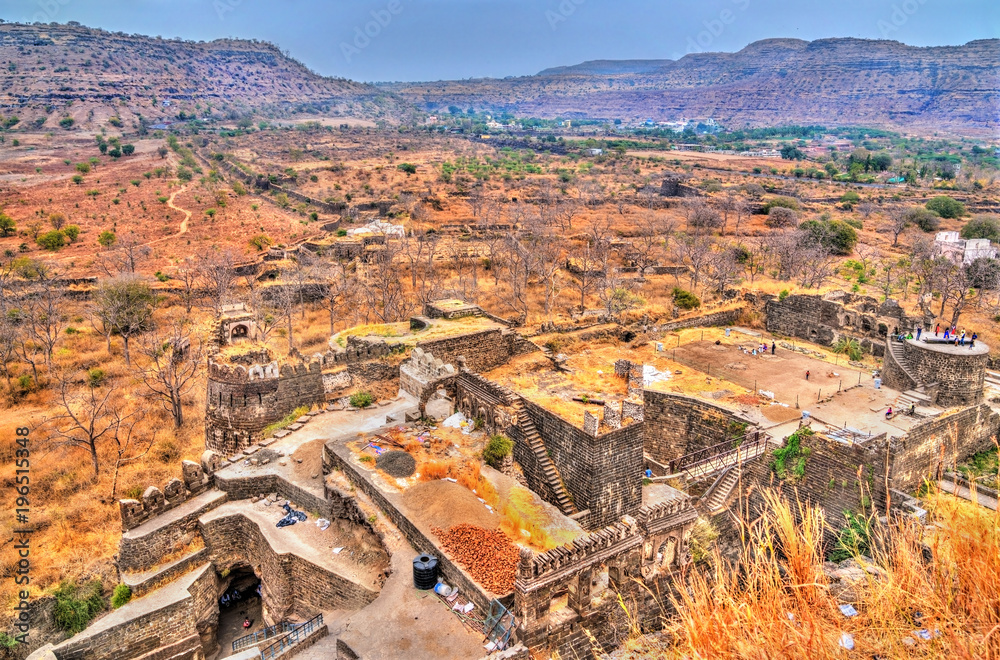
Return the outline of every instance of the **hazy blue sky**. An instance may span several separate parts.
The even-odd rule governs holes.
[[[230,36],[271,40],[320,73],[362,80],[426,80],[533,74],[544,68],[595,59],[672,59],[695,51],[735,51],[755,40],[772,37],[811,39],[840,36],[895,39],[912,45],[956,45],[972,40],[1000,36],[1000,2],[996,0],[599,0],[181,0],[0,0],[0,17],[8,21],[75,21],[109,30],[201,40]]]

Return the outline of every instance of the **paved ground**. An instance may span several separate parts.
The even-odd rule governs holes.
[[[217,638],[220,645],[220,651],[218,657],[225,658],[232,654],[232,642],[248,634],[262,630],[266,627],[261,614],[261,602],[259,598],[254,598],[246,603],[241,603],[220,611],[218,634]],[[249,629],[243,629],[243,622],[247,617],[253,622]]]
[[[976,492],[976,500],[973,500],[972,494],[969,488],[944,480],[939,480],[938,485],[943,492],[950,493],[969,501],[976,501],[982,506],[994,511],[997,510],[998,503],[996,499],[981,492]]]
[[[392,555],[392,572],[378,598],[362,610],[353,613],[324,615],[331,634],[312,647],[296,655],[296,660],[328,660],[336,657],[336,641],[339,636],[365,660],[438,660],[448,658],[479,658],[487,653],[481,644],[482,634],[471,632],[434,594],[415,590],[412,577],[412,560],[418,554],[394,527],[386,533],[385,542]]]

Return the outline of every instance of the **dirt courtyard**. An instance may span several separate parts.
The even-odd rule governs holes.
[[[893,404],[900,393],[884,386],[876,391],[871,369],[851,367],[841,355],[823,359],[777,346],[773,356],[770,352],[771,340],[733,332],[729,338],[721,338],[718,345],[713,341],[697,341],[676,347],[676,362],[752,390],[773,392],[775,402],[788,405],[773,412],[769,409],[779,406],[762,406],[762,413],[774,422],[784,422],[799,418],[802,411],[808,411],[811,417],[832,426],[852,428],[866,433],[900,435],[916,422],[913,418],[898,416],[886,421],[884,413],[887,407]],[[764,354],[753,355],[741,351],[740,346],[750,350],[759,342],[766,342],[769,350]],[[674,348],[664,352],[673,358]],[[806,346],[810,350],[819,352],[818,347]],[[825,402],[832,394],[834,399]]]

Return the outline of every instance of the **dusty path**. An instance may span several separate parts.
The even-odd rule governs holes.
[[[187,185],[183,187],[173,192],[166,203],[169,208],[182,212],[185,216],[180,225],[179,231],[175,234],[151,241],[146,245],[151,245],[163,241],[176,238],[188,232],[188,224],[193,212],[177,206],[174,203],[176,196],[186,191]]]

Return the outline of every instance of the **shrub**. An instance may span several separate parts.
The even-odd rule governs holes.
[[[675,286],[672,292],[673,300],[675,305],[682,309],[687,310],[695,309],[701,306],[700,300],[692,293]]]
[[[859,361],[862,359],[862,351],[857,339],[842,337],[836,342],[832,348],[834,353],[839,354],[847,355],[850,360]]]
[[[76,163],[76,170],[82,174],[86,174],[91,171],[91,167],[89,163],[84,162]]]
[[[499,469],[504,459],[512,452],[513,446],[513,441],[502,435],[492,435],[483,450],[483,460],[492,467]]]
[[[63,581],[54,593],[55,599],[54,616],[56,624],[59,628],[72,634],[81,632],[96,615],[105,608],[102,597],[102,587],[100,581],[94,580],[81,587],[70,581]]]
[[[347,236],[347,230],[343,229],[338,229],[336,233],[337,237],[342,237]]]
[[[799,206],[798,202],[795,198],[784,196],[777,196],[767,201],[763,206],[762,210],[764,214],[769,214],[772,208],[780,207],[781,208],[786,208],[795,211],[799,210]]]
[[[50,251],[57,251],[65,246],[65,235],[62,231],[54,230],[40,235],[36,238],[37,244],[44,249]]]
[[[946,195],[942,195],[933,198],[926,203],[925,208],[935,212],[943,218],[951,219],[960,217],[966,215],[966,208],[964,204]]]
[[[130,600],[132,595],[131,588],[125,584],[118,584],[114,589],[110,603],[113,609],[117,609],[128,603]]]
[[[357,392],[351,395],[349,400],[351,405],[356,408],[366,408],[372,405],[376,401],[373,395],[367,392],[361,391],[362,392]]]
[[[409,163],[403,163],[398,166],[399,170],[407,174],[407,176],[414,174],[418,171],[416,165]]]
[[[272,240],[265,234],[258,234],[248,241],[249,245],[257,249],[257,251],[262,251],[272,244]]]
[[[854,206],[860,202],[860,197],[858,193],[853,191],[849,191],[844,193],[840,199],[840,201],[846,210],[852,210]]]
[[[773,451],[774,459],[770,466],[780,480],[795,481],[801,478],[804,474],[807,458],[812,451],[808,448],[801,448],[801,438],[814,434],[809,427],[803,427],[788,437],[784,446]]]
[[[767,219],[764,224],[771,228],[782,228],[795,226],[797,222],[797,213],[793,210],[789,208],[780,206],[775,206],[769,210]]]
[[[6,214],[0,213],[0,236],[10,236],[16,233],[16,222]]]
[[[68,130],[75,124],[75,120],[70,117],[65,117],[59,120],[59,124],[61,127]]]
[[[62,231],[70,242],[75,242],[81,231],[79,225],[72,224],[65,227]]]
[[[940,215],[933,211],[918,207],[907,211],[906,216],[908,222],[918,227],[925,232],[936,232],[940,226]]]
[[[811,242],[817,243],[830,250],[834,255],[850,255],[858,241],[857,233],[854,228],[844,222],[837,220],[809,220],[801,224],[798,229],[806,235]]]
[[[975,216],[962,227],[960,234],[963,239],[988,239],[993,242],[1000,242],[1000,216],[989,214],[982,214]]]
[[[101,386],[106,379],[106,374],[104,370],[95,367],[88,370],[87,373],[87,383],[89,387],[94,388]]]
[[[778,297],[780,302],[787,298],[790,294],[789,290],[785,289],[780,292]]]
[[[98,242],[101,246],[106,248],[111,246],[115,243],[116,239],[116,234],[109,230],[105,230],[101,232],[98,238]]]
[[[849,512],[845,512],[847,524],[839,531],[837,540],[829,555],[829,561],[838,562],[860,556],[872,557],[873,528],[870,520],[862,515],[856,515]]]

